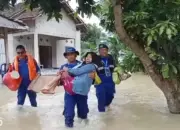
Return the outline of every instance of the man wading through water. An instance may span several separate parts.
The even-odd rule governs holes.
[[[98,74],[102,81],[103,82],[99,85],[95,85],[96,90],[96,94],[98,101],[98,108],[99,112],[105,112],[107,107],[107,109],[109,109],[111,104],[114,97],[115,89],[115,83],[113,81],[112,74],[114,70],[115,66],[114,61],[111,55],[108,54],[108,46],[105,44],[100,44],[99,47],[99,53],[101,58],[102,64],[103,62],[103,67],[99,68],[98,67],[99,74]]]
[[[35,79],[38,74],[40,74],[40,69],[37,64],[37,63],[33,57],[31,55],[27,54],[26,53],[25,47],[21,45],[19,45],[16,47],[16,51],[17,55],[14,60],[13,65],[13,70],[17,70],[15,71],[19,72],[20,76],[22,79],[22,81],[18,90],[18,94],[17,96],[18,100],[17,103],[20,108],[24,105],[25,100],[26,96],[26,94],[28,94],[30,102],[32,107],[37,107],[37,103],[36,98],[37,96],[35,92],[31,90],[28,90],[28,86],[30,85],[31,81]]]
[[[87,122],[87,115],[89,111],[88,104],[87,105],[88,96],[80,95],[79,94],[71,95],[66,92],[65,91],[64,100],[64,110],[63,114],[65,118],[65,123],[66,127],[73,127],[74,123],[75,109],[75,105],[77,105],[77,114],[80,122],[83,121]],[[60,69],[61,70],[65,67],[70,69],[76,66],[81,63],[80,61],[76,60],[77,56],[79,53],[75,48],[71,47],[66,47],[65,54],[64,52],[64,56],[67,60],[67,63],[61,66]],[[94,73],[90,73],[89,75],[93,80],[94,78]]]

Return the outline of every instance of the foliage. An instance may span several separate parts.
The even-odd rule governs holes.
[[[123,21],[125,29],[131,38],[138,42],[139,46],[143,47],[146,52],[156,66],[158,70],[163,76],[165,78],[179,78],[180,72],[180,32],[180,17],[180,1],[176,0],[158,0],[156,1],[152,0],[130,0],[122,2],[123,10]],[[114,32],[115,30],[113,7],[111,3],[107,1],[102,2],[101,8],[102,8],[99,12],[99,16],[101,19],[101,25],[105,27],[108,30]]]
[[[113,57],[115,61],[116,65],[119,65],[119,62],[120,52],[123,48],[124,46],[116,35],[114,35],[112,36],[107,38],[107,42],[109,46],[109,51],[110,53]]]
[[[120,66],[122,67],[125,72],[141,72],[139,71],[145,72],[144,67],[138,57],[131,51],[126,51],[126,52],[122,61],[121,63],[120,61]]]
[[[89,24],[88,25],[87,32],[85,36],[81,39],[81,46],[82,54],[83,56],[86,52],[91,51],[97,52],[97,49],[98,45],[102,39],[103,40],[106,36],[107,35],[103,33],[102,30],[103,29],[101,29],[94,24],[93,25]]]
[[[54,17],[55,17],[58,22],[60,18],[61,20],[62,18],[62,16],[61,11],[63,7],[63,3],[66,2],[71,1],[69,0],[23,0],[24,3],[26,7],[32,10],[39,7],[43,12],[43,13],[47,14],[48,18],[48,20]],[[98,5],[93,1],[95,0],[76,0],[78,4],[79,5],[77,9],[77,13],[81,14],[84,18],[84,14],[88,15],[86,16],[91,16],[92,13],[96,14],[95,13],[97,12],[95,12]],[[0,0],[0,10],[3,10],[10,7],[10,6],[14,6],[17,2],[19,0]]]
[[[144,71],[144,68],[138,57],[133,54],[120,40],[117,35],[107,36],[103,33],[102,34],[102,30],[95,25],[88,25],[87,34],[82,39],[81,45],[82,55],[83,55],[88,51],[92,51],[97,52],[97,47],[101,40],[105,40],[106,41],[108,46],[109,46],[109,51],[110,53],[113,57],[115,61],[116,65],[122,67],[125,72],[133,72]],[[122,58],[123,60],[121,61],[118,59]]]
[[[117,66],[119,66],[124,70],[122,71],[129,72],[136,72],[143,71],[144,73],[144,67],[137,56],[121,42],[117,35],[113,35],[112,37],[108,37],[107,41],[108,41],[110,49],[110,53],[111,53],[115,61]],[[118,60],[121,58],[123,60]]]

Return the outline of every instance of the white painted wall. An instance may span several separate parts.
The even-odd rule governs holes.
[[[5,56],[5,52],[4,39],[0,39],[0,66],[1,64],[6,62]]]
[[[81,36],[80,31],[76,31],[75,45],[75,47],[81,54]],[[79,60],[81,59],[80,55],[76,58]]]
[[[57,41],[52,39],[53,43],[52,41],[52,67],[57,67],[57,59],[56,50],[57,52],[56,47],[57,49],[56,43]]]
[[[50,35],[53,36],[62,37],[71,38],[75,38],[76,36],[76,24],[75,26],[74,22],[67,14],[64,10],[63,11],[62,9],[63,19],[59,21],[59,23],[54,19],[49,20],[51,21],[47,21],[47,16],[44,15],[40,16],[36,19],[36,26],[35,31],[40,34]]]
[[[27,52],[32,55],[34,56],[34,36],[32,35],[27,35],[20,38],[21,37],[14,37],[13,40],[10,40],[10,39],[12,35],[9,35],[9,43],[10,49],[9,47],[10,61],[12,62],[14,57],[16,56],[16,50],[15,50],[17,45],[21,45],[25,46]],[[56,41],[57,39],[53,37],[41,35],[39,35],[38,38],[38,45],[41,46],[39,45],[46,46],[52,46],[52,66],[55,67],[57,66],[56,55]]]
[[[75,47],[74,39],[70,39],[68,40],[58,40],[56,43],[56,48],[57,62],[57,67],[59,67],[63,64],[67,62],[68,61],[64,58],[63,53],[65,52],[65,48],[66,46]]]
[[[12,34],[9,34],[8,37],[8,46],[9,60],[11,62],[13,62],[14,56],[14,46],[15,40]]]
[[[13,42],[14,40],[13,47],[13,57],[16,56],[16,48],[18,45],[22,45],[25,46],[27,53],[32,54],[30,55],[34,56],[34,36],[32,35],[23,35],[25,36],[14,37],[14,38]]]

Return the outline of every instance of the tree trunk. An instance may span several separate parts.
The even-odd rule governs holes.
[[[165,96],[166,98],[169,110],[172,114],[180,114],[180,93],[176,94],[174,94],[167,92]]]
[[[127,33],[124,28],[122,20],[122,11],[121,0],[115,0],[117,1],[112,3],[114,7],[115,26],[118,36],[119,36],[123,43],[127,45],[139,58],[143,64],[147,72],[156,85],[161,89],[165,96],[167,100],[168,107],[170,112],[173,113],[180,114],[180,93],[179,88],[180,88],[178,83],[177,80],[171,81],[163,78],[161,74],[157,71],[156,67],[152,62],[148,55],[145,51],[143,47],[139,45],[136,41],[129,37]]]

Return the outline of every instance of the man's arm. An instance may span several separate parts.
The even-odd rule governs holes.
[[[96,70],[95,66],[92,64],[88,64],[86,65],[85,65],[79,68],[76,68],[68,70],[69,73],[75,76],[78,76],[83,74],[92,72]]]
[[[109,55],[109,57],[112,62],[112,65],[111,63],[110,68],[111,72],[113,72],[116,66],[115,60],[114,59],[112,55]]]
[[[111,59],[113,63],[115,69],[116,65],[115,61],[112,55],[109,55],[109,56]]]
[[[62,70],[65,65],[60,65],[62,66],[58,69],[61,70]]]

